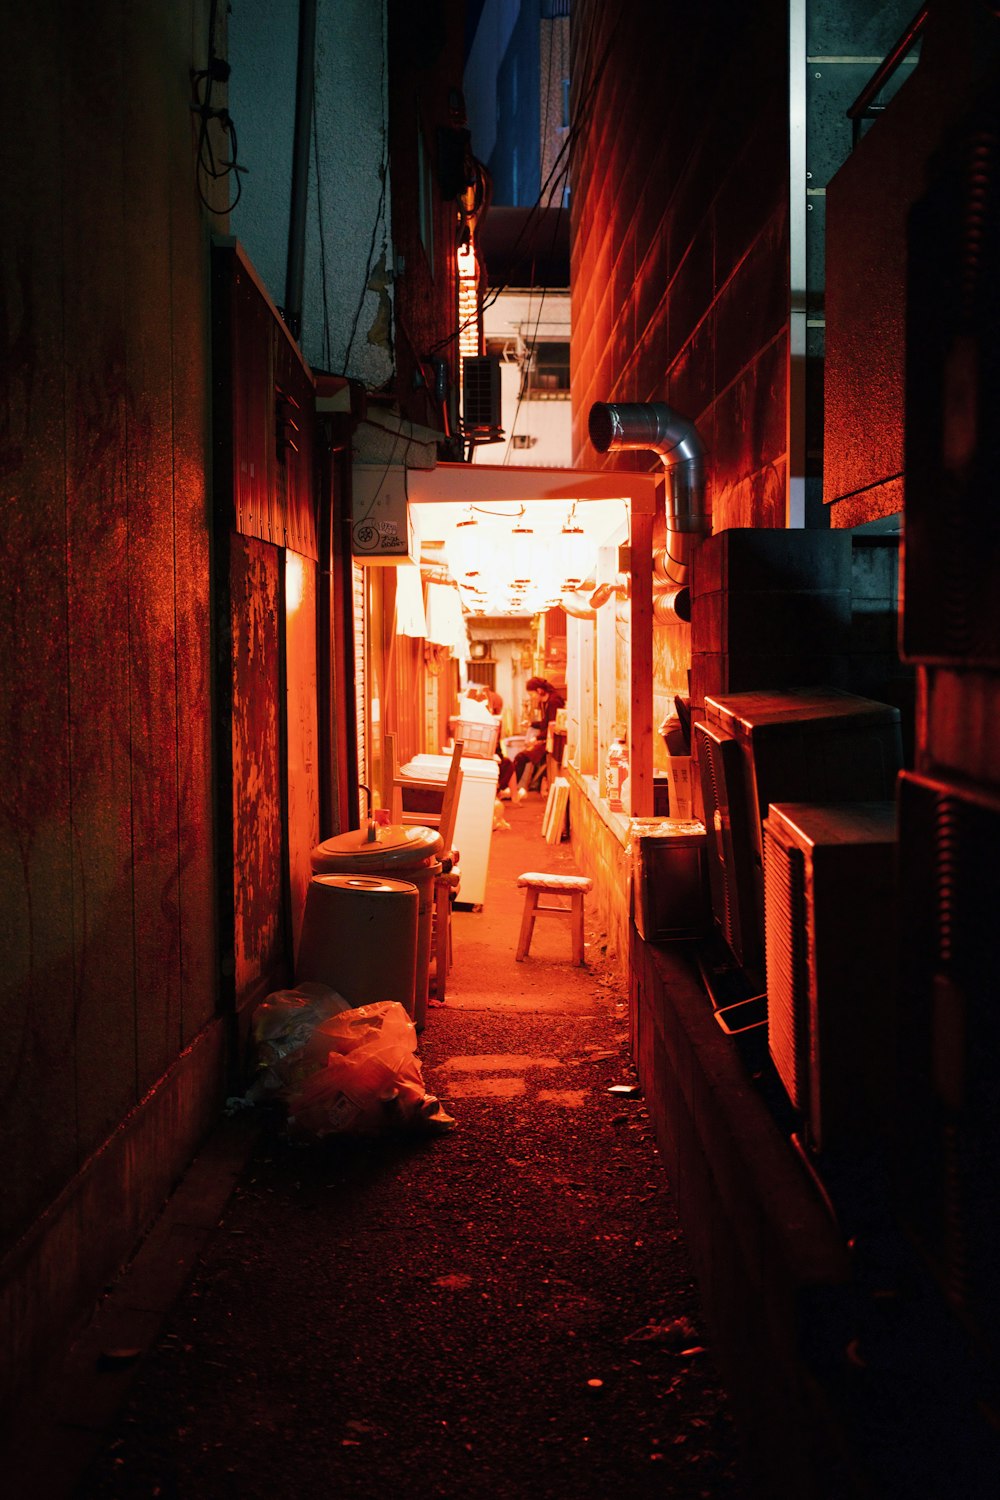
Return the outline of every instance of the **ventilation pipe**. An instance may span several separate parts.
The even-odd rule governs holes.
[[[309,158],[313,115],[317,6],[317,0],[300,0],[295,108],[284,314],[286,323],[294,339],[299,342],[302,326],[306,221],[307,211]]]
[[[588,596],[577,591],[561,594],[560,604],[566,614],[575,618],[583,620],[596,620],[596,612]]]
[[[628,450],[651,450],[659,456],[668,474],[668,495],[666,519],[666,549],[654,558],[654,617],[690,619],[690,602],[687,587],[687,572],[693,547],[710,529],[710,519],[705,512],[704,444],[693,423],[664,403],[594,404],[589,413],[589,435],[594,448],[601,453]]]

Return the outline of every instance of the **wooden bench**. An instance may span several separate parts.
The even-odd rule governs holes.
[[[521,961],[528,956],[535,920],[538,915],[553,915],[569,921],[571,930],[573,963],[584,965],[584,894],[592,888],[592,881],[587,877],[536,872],[525,872],[517,880],[518,887],[525,889],[525,901],[516,957],[517,961]],[[569,904],[542,903],[540,898],[545,895],[569,899]]]

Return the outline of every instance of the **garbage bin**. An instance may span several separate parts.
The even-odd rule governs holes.
[[[315,981],[329,986],[353,1005],[397,1001],[413,1016],[416,973],[419,895],[414,883],[370,875],[341,875],[321,874],[312,876],[307,893],[296,970],[296,982]]]
[[[632,819],[630,833],[635,924],[640,936],[651,943],[694,938],[704,935],[709,929],[710,913],[705,880],[706,827],[699,821],[667,818],[637,819]]]
[[[369,841],[365,830],[355,830],[324,841],[311,852],[312,874],[353,874],[385,877],[412,883],[418,891],[418,919],[413,1008],[411,1013],[418,1030],[426,1022],[435,879],[442,869],[438,856],[442,850],[442,840],[435,829],[420,825],[404,826],[391,824],[380,828],[378,841]]]

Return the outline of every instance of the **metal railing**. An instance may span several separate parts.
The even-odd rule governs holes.
[[[879,94],[892,78],[924,31],[930,10],[930,4],[923,4],[857,98],[846,112],[852,122],[853,132],[852,146],[856,146],[861,136],[863,121],[873,119],[887,107],[874,102]]]

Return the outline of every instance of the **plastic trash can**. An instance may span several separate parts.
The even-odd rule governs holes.
[[[401,880],[413,884],[418,891],[418,922],[413,1005],[411,1014],[418,1029],[425,1025],[428,995],[435,878],[442,868],[438,856],[442,850],[442,840],[436,830],[422,825],[403,826],[391,824],[380,828],[378,841],[368,840],[365,830],[355,830],[324,841],[311,852],[312,874],[356,874]]]
[[[655,943],[700,937],[709,930],[710,914],[705,878],[706,827],[699,821],[664,818],[640,819],[631,819],[630,833],[635,924],[640,936],[647,942]]]
[[[313,875],[307,892],[296,971],[297,982],[315,981],[329,986],[355,1006],[396,1000],[413,1016],[416,972],[419,896],[415,884],[371,875],[321,875]]]

